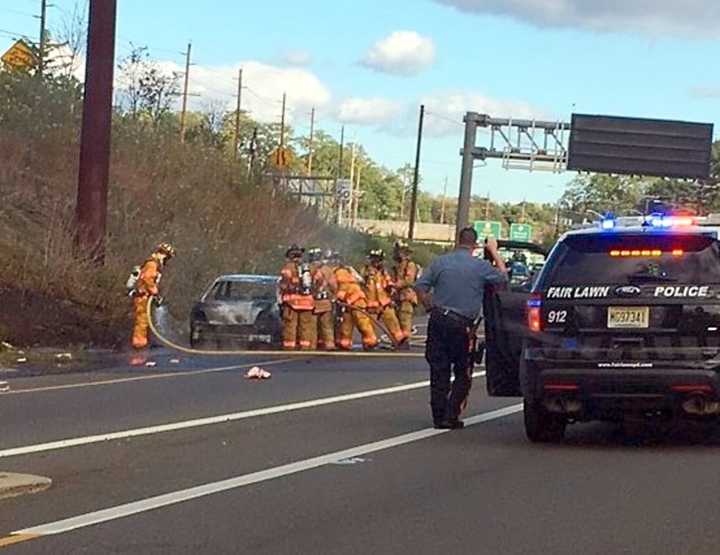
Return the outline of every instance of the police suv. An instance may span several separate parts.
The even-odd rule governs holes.
[[[696,227],[689,218],[655,215],[643,219],[639,225],[622,226],[610,218],[594,228],[568,232],[554,247],[544,267],[530,287],[493,292],[486,301],[488,336],[497,339],[489,342],[486,362],[489,394],[497,396],[523,396],[526,435],[533,442],[560,440],[568,423],[596,420],[622,420],[628,416],[665,419],[686,418],[710,419],[720,415],[720,252],[717,229]],[[519,319],[522,310],[525,322]]]

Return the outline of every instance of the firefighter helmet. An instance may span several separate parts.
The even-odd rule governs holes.
[[[313,248],[308,250],[308,261],[311,262],[317,262],[321,260],[322,258],[322,250],[319,248]]]
[[[408,243],[405,242],[401,240],[399,240],[395,242],[394,247],[397,252],[401,252],[408,253],[412,252],[412,250]]]
[[[329,263],[336,264],[340,262],[341,258],[340,253],[331,249],[327,249],[324,254],[324,260]]]
[[[171,244],[167,242],[159,243],[153,252],[165,255],[168,259],[173,258],[176,254],[176,250]]]
[[[287,250],[286,253],[286,257],[290,258],[295,257],[300,257],[305,253],[305,249],[296,244],[292,244]]]
[[[369,251],[368,256],[371,259],[384,260],[385,256],[384,250],[380,249],[374,249]]]

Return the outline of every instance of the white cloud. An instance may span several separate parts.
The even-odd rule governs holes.
[[[298,50],[290,50],[285,52],[282,57],[282,61],[287,65],[301,67],[310,65],[312,63],[313,59],[312,55],[309,51],[297,49]]]
[[[415,75],[426,69],[434,63],[436,52],[432,39],[424,37],[413,31],[396,31],[375,43],[369,50],[361,62],[362,65],[380,72],[406,76]]]
[[[497,99],[473,92],[461,91],[441,92],[423,97],[418,102],[425,105],[427,114],[424,127],[426,133],[432,136],[439,137],[455,135],[462,135],[463,117],[467,111],[488,114],[497,118],[510,117],[520,119],[553,119],[542,110],[526,102],[506,99]]]
[[[237,76],[239,67],[243,67],[243,85],[247,87],[243,92],[243,109],[248,111],[253,118],[262,122],[275,122],[280,120],[282,94],[287,92],[288,121],[293,122],[294,116],[300,118],[313,107],[322,108],[328,106],[331,101],[331,94],[327,86],[322,83],[318,77],[308,70],[297,68],[284,68],[270,65],[255,61],[245,61],[236,66],[215,66],[195,65],[190,68],[190,92],[201,96],[190,98],[191,109],[200,109],[212,101],[223,101],[229,109],[234,109],[237,90]],[[182,67],[176,63],[167,61],[158,63],[168,73],[184,71]]]
[[[404,109],[402,104],[396,101],[378,97],[368,98],[359,98],[348,98],[341,102],[337,109],[336,116],[339,121],[343,123],[362,125],[381,125],[390,123],[391,121],[401,115]]]
[[[720,2],[715,0],[554,0],[434,0],[440,3],[454,7],[462,11],[491,15],[508,16],[539,27],[562,27],[579,28],[605,32],[637,32],[655,36],[666,33],[678,35],[716,37],[720,35]]]

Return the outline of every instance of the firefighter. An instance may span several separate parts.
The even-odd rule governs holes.
[[[391,278],[384,266],[385,254],[383,250],[371,250],[368,254],[368,263],[363,270],[363,277],[367,294],[368,312],[384,323],[394,342],[398,346],[405,346],[408,337],[402,330],[392,301],[393,283]]]
[[[362,278],[355,269],[342,263],[336,254],[337,264],[335,271],[335,276],[337,284],[337,292],[336,296],[342,315],[336,343],[339,348],[345,350],[351,350],[352,344],[353,326],[357,327],[362,337],[363,346],[364,350],[373,350],[379,343],[371,320],[367,313],[367,297],[361,285]]]
[[[164,267],[171,258],[175,256],[176,252],[172,245],[168,243],[160,243],[153,251],[151,255],[144,263],[132,281],[130,294],[133,299],[134,311],[134,324],[132,338],[132,347],[138,351],[148,347],[150,342],[149,331],[149,320],[147,310],[150,297],[154,297],[159,304],[163,301],[159,296],[159,285]]]
[[[313,280],[313,294],[315,303],[314,313],[317,319],[316,330],[316,347],[328,351],[336,350],[335,335],[335,297],[337,290],[337,283],[334,273],[334,267],[332,262],[334,253],[329,250],[323,255],[320,249],[311,249],[308,254]]]
[[[305,249],[293,244],[286,252],[287,260],[281,271],[279,286],[281,297],[283,329],[283,350],[294,350],[298,348],[302,350],[310,350],[314,348],[313,343],[315,320],[314,311],[314,300],[312,294],[312,277],[309,265],[302,262]]]
[[[417,294],[413,288],[418,278],[419,270],[418,266],[411,258],[412,251],[408,245],[400,241],[395,243],[394,252],[394,256],[395,264],[392,275],[395,286],[395,298],[398,316],[401,328],[408,339],[411,337],[413,325],[413,319],[418,300]]]

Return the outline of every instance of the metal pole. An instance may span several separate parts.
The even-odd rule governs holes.
[[[249,152],[248,169],[249,174],[253,172],[255,162],[257,147],[258,127],[256,126],[253,131],[253,134],[251,140]]]
[[[409,225],[408,239],[412,240],[414,236],[417,207],[417,200],[419,180],[419,171],[421,152],[424,117],[425,106],[421,104],[420,110],[417,141],[416,158],[414,172]]]
[[[462,165],[456,227],[457,234],[459,235],[460,230],[468,226],[469,220],[469,212],[471,199],[473,168],[474,159],[473,154],[473,150],[475,146],[477,129],[476,113],[472,112],[468,112],[464,118],[465,124],[465,128],[464,147],[462,153]]]
[[[234,160],[237,161],[239,154],[240,126],[241,109],[242,89],[242,77],[243,71],[241,67],[238,72],[238,80],[237,101],[236,112],[235,125],[234,148]]]
[[[113,83],[117,0],[90,0],[86,74],[85,80],[76,215],[76,244],[95,260],[100,261],[104,259],[111,138]]]
[[[354,203],[353,207],[352,218],[352,228],[355,229],[356,227],[359,209],[360,193],[361,177],[362,169],[362,165],[359,164],[357,169],[356,184],[354,190],[355,190],[355,194],[353,198]]]
[[[355,191],[355,163],[356,159],[355,150],[355,143],[353,142],[351,146],[351,159],[349,179],[350,183],[350,199],[347,205],[347,213],[348,211],[347,219],[352,221],[353,202]]]
[[[38,70],[38,75],[42,77],[44,69],[44,61],[46,46],[46,39],[47,35],[46,30],[47,8],[47,0],[41,0],[40,29],[39,51]]]
[[[286,103],[286,93],[283,93],[282,102],[281,126],[280,133],[280,149],[282,150],[285,145],[285,125]]]
[[[338,178],[342,178],[343,172],[342,165],[343,167],[344,145],[344,124],[341,128],[341,138],[339,148],[338,176]]]
[[[441,202],[441,206],[440,223],[443,224],[445,223],[446,206],[447,196],[447,192],[448,180],[447,175],[444,180],[443,193]]]
[[[186,53],[186,60],[184,80],[184,85],[182,103],[180,126],[180,136],[181,142],[185,142],[186,122],[187,103],[189,84],[189,74],[191,58],[191,43],[188,43],[188,47]]]
[[[315,114],[315,109],[314,106],[311,110],[310,129],[309,144],[309,148],[307,170],[308,176],[312,175],[312,170],[314,150],[314,136]]]
[[[342,168],[344,148],[344,124],[341,128],[341,138],[339,148],[339,157],[337,173],[336,188],[336,194],[337,212],[336,221],[337,225],[342,225],[342,212],[343,204],[342,200],[339,195],[339,189],[338,191],[339,184],[337,180],[342,179]]]

